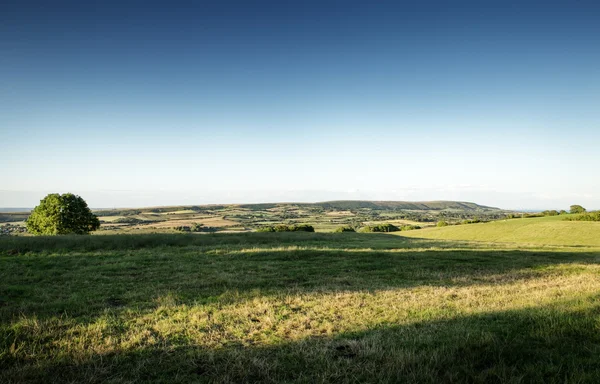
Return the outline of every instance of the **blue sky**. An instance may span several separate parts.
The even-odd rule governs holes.
[[[456,199],[509,208],[565,208],[573,202],[600,209],[600,151],[600,5],[593,1],[535,2],[351,2],[222,1],[216,2],[48,2],[8,1],[0,6],[0,207],[33,206],[48,192],[80,193],[92,207],[110,207],[267,201],[315,201],[333,199],[427,200]]]

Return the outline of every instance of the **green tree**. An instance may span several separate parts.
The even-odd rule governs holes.
[[[100,226],[100,222],[96,215],[92,213],[87,204],[81,197],[70,193],[63,194],[48,194],[33,211],[26,222],[27,228],[30,233],[37,235],[88,234],[92,231],[97,230]]]
[[[571,205],[570,208],[570,213],[575,214],[581,213],[585,213],[586,211],[586,209],[579,205]]]

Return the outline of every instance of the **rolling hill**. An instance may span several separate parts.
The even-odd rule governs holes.
[[[469,202],[449,201],[423,201],[419,202],[401,201],[372,201],[350,200],[342,200],[338,201],[331,201],[315,203],[310,205],[319,206],[328,209],[354,209],[367,208],[377,210],[388,210],[392,209],[403,210],[443,210],[448,209],[470,211],[477,211],[500,210],[499,208],[485,206]]]

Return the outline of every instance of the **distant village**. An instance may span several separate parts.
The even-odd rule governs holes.
[[[0,236],[7,235],[14,235],[18,234],[27,233],[27,231],[26,227],[7,223],[7,224],[0,225]]]

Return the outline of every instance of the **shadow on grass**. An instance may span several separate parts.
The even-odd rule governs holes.
[[[430,382],[600,382],[600,335],[597,324],[600,305],[595,297],[576,302],[558,302],[550,306],[427,321],[403,325],[387,324],[371,329],[268,346],[231,344],[219,349],[202,348],[183,338],[158,338],[156,345],[74,359],[65,347],[55,347],[53,337],[76,323],[93,323],[106,311],[117,314],[131,309],[149,313],[160,305],[155,299],[170,296],[180,305],[223,305],[255,297],[350,291],[356,292],[428,286],[498,285],[520,279],[533,279],[555,273],[580,273],[576,264],[597,264],[600,253],[551,250],[506,250],[470,249],[460,243],[431,241],[378,234],[245,234],[241,235],[216,235],[118,236],[97,236],[70,238],[27,238],[0,242],[0,382],[261,382]],[[22,332],[30,348],[48,351],[31,357],[13,358],[17,331],[10,324],[21,316],[41,321],[62,316],[70,322],[56,321],[57,329],[38,337],[35,323]],[[51,354],[52,348],[65,348],[63,352]],[[126,337],[120,330],[113,337]]]
[[[401,325],[390,324],[381,327],[340,334],[330,337],[313,338],[274,345],[229,345],[219,349],[206,349],[178,340],[163,339],[154,347],[93,356],[76,362],[66,357],[56,360],[28,361],[11,361],[4,359],[4,370],[0,375],[1,382],[150,382],[279,383],[283,382],[306,383],[565,383],[600,383],[600,333],[596,330],[600,303],[595,296],[575,302],[559,302],[552,305],[500,312],[488,313]]]
[[[240,243],[240,236],[199,236],[173,235],[182,238],[199,238],[213,245],[173,247],[155,247],[127,250],[113,249],[109,241],[108,250],[84,251],[76,250],[59,254],[37,253],[0,256],[0,322],[7,323],[19,316],[36,316],[40,319],[64,315],[85,320],[93,319],[106,310],[153,310],[158,306],[156,299],[167,296],[173,297],[177,304],[199,305],[217,302],[229,304],[235,300],[245,300],[260,296],[343,291],[370,291],[421,286],[465,286],[485,284],[503,284],[511,281],[537,278],[554,273],[568,273],[568,265],[598,263],[600,258],[599,252],[573,252],[538,250],[434,249],[440,243],[408,239],[387,235],[353,234],[349,236],[312,234],[283,234],[277,237],[270,234],[241,235],[249,242]],[[78,237],[85,243],[94,237]],[[285,248],[295,244],[300,248]]]
[[[133,250],[172,247],[222,248],[237,249],[258,246],[275,246],[279,247],[291,245],[310,246],[324,246],[351,249],[362,248],[381,249],[427,247],[448,247],[467,246],[468,242],[446,241],[439,241],[427,239],[416,239],[377,233],[364,234],[358,233],[307,233],[303,232],[285,233],[255,233],[227,234],[133,234],[111,235],[75,236],[10,236],[0,237],[0,256],[25,254],[30,252],[43,253],[60,253],[117,250]]]

